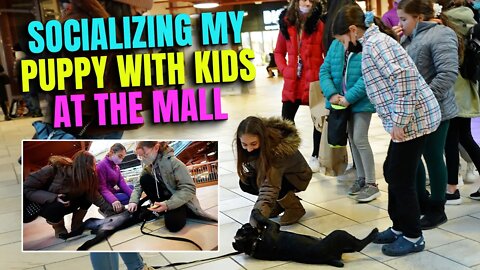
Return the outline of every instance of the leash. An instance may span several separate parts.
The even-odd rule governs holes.
[[[144,228],[144,226],[147,221],[146,219],[145,219],[142,224],[140,229],[141,229],[142,234],[156,237],[164,239],[186,242],[190,243],[194,245],[201,251],[203,250],[199,245],[192,240],[185,238],[170,236],[163,236],[152,234],[143,230]]]
[[[235,255],[242,254],[242,252],[236,251],[230,253],[215,257],[197,260],[193,261],[183,262],[171,263],[167,265],[159,266],[151,266],[152,268],[157,269],[179,266],[180,265],[196,263],[215,259],[218,259]],[[196,246],[199,250],[203,250],[199,245],[192,240],[185,238],[169,236],[162,236],[149,233],[144,231],[144,225],[145,225],[147,221],[146,219],[142,222],[141,229],[140,227],[142,234],[156,237],[164,239],[179,241],[186,242],[190,243]]]
[[[218,259],[235,255],[242,254],[242,252],[236,251],[237,252],[233,252],[219,256],[210,258],[203,259],[192,261],[186,262],[182,262],[172,263],[167,265],[161,266],[151,266],[152,268],[157,269],[165,268],[169,267],[173,267],[186,264],[196,263],[210,260],[217,259]]]

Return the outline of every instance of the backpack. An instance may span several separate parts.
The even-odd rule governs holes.
[[[480,40],[473,36],[473,27],[471,27],[468,32],[464,39],[464,55],[463,62],[460,66],[460,73],[464,78],[474,82],[480,80]]]

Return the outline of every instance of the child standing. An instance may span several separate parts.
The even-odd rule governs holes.
[[[357,5],[347,5],[339,11],[333,25],[333,31],[336,38],[346,46],[362,46],[362,71],[369,99],[373,103],[386,131],[392,135],[384,166],[384,176],[388,186],[388,210],[393,226],[380,233],[374,243],[386,244],[381,248],[383,253],[390,256],[401,256],[409,253],[423,251],[425,243],[420,226],[420,217],[419,206],[415,190],[417,168],[424,148],[426,136],[436,130],[441,120],[440,108],[431,90],[419,73],[413,61],[396,40],[385,34],[396,35],[385,27],[379,18],[375,18],[371,12],[364,14],[361,8]]]
[[[320,70],[320,85],[326,99],[326,108],[331,110],[331,104],[336,104],[351,108],[351,114],[348,124],[348,134],[352,151],[353,159],[356,165],[358,177],[349,190],[349,195],[356,195],[356,200],[360,202],[369,202],[379,197],[380,193],[375,180],[375,167],[373,153],[368,140],[368,131],[370,124],[372,113],[376,111],[368,99],[362,74],[361,65],[362,56],[361,51],[361,46],[352,47],[345,48],[339,40],[334,40],[329,49],[323,64]]]
[[[450,119],[456,117],[459,111],[455,103],[454,84],[457,79],[459,70],[458,39],[455,31],[450,28],[437,22],[448,25],[448,21],[441,11],[442,7],[435,3],[435,8],[432,0],[403,0],[399,3],[397,12],[399,16],[403,36],[401,43],[415,63],[420,73],[428,84],[440,106],[442,118],[439,128],[428,137],[423,155],[429,173],[431,192],[430,198],[426,190],[426,181],[423,162],[419,163],[417,179],[417,191],[421,209],[424,216],[421,220],[421,229],[431,229],[446,222],[447,218],[444,207],[447,181],[447,170],[444,160],[444,150]]]

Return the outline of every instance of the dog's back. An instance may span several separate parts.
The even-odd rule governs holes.
[[[343,253],[353,252],[362,250],[367,244],[371,243],[378,233],[378,229],[374,229],[365,239],[359,240],[347,232],[342,230],[337,230],[331,233],[323,239],[279,230],[279,225],[264,217],[261,213],[254,210],[252,213],[254,218],[262,229],[248,229],[250,224],[246,224],[238,231],[233,244],[234,248],[239,251],[245,252],[254,258],[266,260],[275,260],[292,261],[311,264],[328,264],[333,266],[342,267],[341,257]]]
[[[117,231],[122,229],[127,228],[142,221],[143,217],[138,210],[136,213],[129,213],[128,211],[124,211],[124,212],[114,215],[104,218],[106,219],[91,218],[87,219],[78,230],[71,232],[61,238],[65,239],[69,239],[68,238],[82,234],[84,230],[91,230],[93,234],[97,235],[83,244],[76,250],[86,250],[106,239],[111,235]]]

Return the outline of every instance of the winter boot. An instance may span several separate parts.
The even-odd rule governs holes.
[[[446,215],[445,212],[445,201],[432,201],[431,199],[430,203],[430,207],[429,211],[425,214],[423,218],[420,219],[420,222],[422,230],[426,230],[435,228],[440,225],[444,223],[448,220]]]
[[[66,228],[65,227],[64,220],[62,219],[61,221],[57,223],[52,223],[54,222],[47,221],[48,224],[52,225],[52,226],[55,231],[55,237],[59,239],[61,234],[66,234],[68,233]]]
[[[269,216],[269,218],[274,218],[276,217],[285,211],[285,209],[281,206],[280,205],[278,202],[275,202],[275,204]]]
[[[87,212],[87,210],[81,209],[78,210],[73,212],[71,226],[71,230],[72,232],[77,230],[78,229],[79,229],[83,222],[83,218],[84,218]]]
[[[306,212],[301,203],[299,199],[294,193],[293,191],[289,191],[282,199],[278,200],[278,204],[285,209],[284,213],[280,218],[280,225],[283,226],[292,224],[297,222]]]

